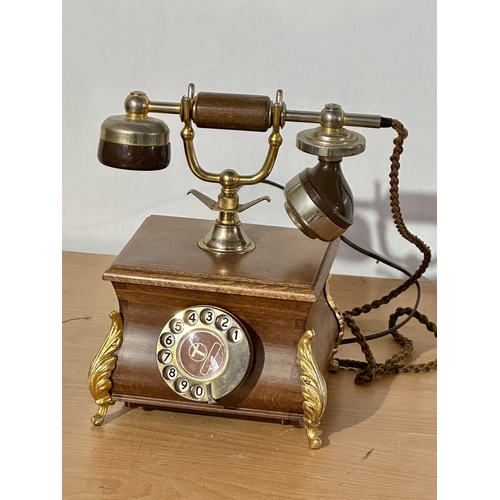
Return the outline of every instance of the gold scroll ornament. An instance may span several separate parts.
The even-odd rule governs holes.
[[[327,401],[327,388],[325,380],[317,365],[316,360],[312,351],[312,340],[316,333],[312,330],[307,330],[302,336],[298,344],[297,359],[297,365],[301,373],[300,377],[301,389],[304,400],[302,405],[304,420],[304,425],[308,440],[309,447],[316,450],[322,446],[322,442],[316,433],[318,427],[325,410]]]
[[[101,425],[107,412],[109,405],[114,403],[109,392],[112,386],[110,378],[111,374],[115,367],[117,356],[114,355],[122,343],[123,333],[123,326],[121,314],[113,310],[109,315],[112,321],[112,325],[107,337],[101,348],[97,354],[90,368],[88,378],[89,389],[99,408],[96,414],[91,418],[91,422],[97,426]]]

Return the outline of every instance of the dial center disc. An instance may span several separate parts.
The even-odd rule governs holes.
[[[206,378],[211,377],[220,371],[225,364],[227,355],[225,347],[217,335],[205,330],[195,330],[185,337],[179,347],[178,355],[183,368],[190,375],[197,378]]]

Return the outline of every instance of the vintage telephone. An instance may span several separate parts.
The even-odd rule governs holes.
[[[125,115],[108,117],[102,124],[98,153],[99,162],[115,168],[144,171],[165,169],[170,163],[170,130],[163,121],[150,117],[149,113],[177,114],[184,123],[181,134],[189,168],[201,180],[222,185],[217,201],[194,189],[188,191],[219,215],[215,221],[159,216],[148,217],[102,278],[113,282],[121,312],[111,312],[112,327],[89,372],[89,388],[99,408],[91,422],[101,425],[109,405],[119,400],[129,404],[214,414],[252,416],[304,422],[310,448],[322,446],[316,431],[326,407],[327,393],[323,375],[343,336],[344,320],[328,291],[326,282],[339,245],[339,237],[353,222],[353,196],[341,170],[342,159],[365,151],[365,137],[344,127],[390,127],[393,120],[379,116],[345,113],[338,104],[328,104],[319,112],[288,110],[279,89],[274,102],[267,96],[196,92],[192,83],[180,102],[154,102],[144,92],[131,92],[125,101]],[[240,204],[239,188],[265,181],[273,169],[282,140],[281,131],[287,122],[305,122],[317,125],[297,134],[296,145],[301,151],[318,157],[318,163],[295,176],[284,186],[285,210],[306,238],[295,229],[250,224],[242,226],[238,215],[268,196]],[[266,132],[271,127],[268,153],[261,168],[254,175],[241,175],[232,169],[212,173],[201,166],[195,152],[193,122],[198,127]]]

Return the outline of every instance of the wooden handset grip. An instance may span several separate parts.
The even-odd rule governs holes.
[[[265,96],[241,95],[235,94],[200,93],[195,96],[182,97],[182,113],[185,125],[181,132],[187,161],[192,172],[201,180],[220,183],[223,187],[233,190],[240,186],[258,183],[265,179],[271,172],[275,162],[282,139],[279,132],[283,109],[282,92],[278,90],[277,102],[273,104],[269,98]],[[233,171],[226,171],[219,173],[211,173],[204,170],[198,162],[193,143],[195,133],[192,126],[193,120],[198,127],[255,131],[265,131],[272,125],[273,130],[269,138],[269,150],[263,165],[255,175],[242,176]]]
[[[199,92],[194,98],[192,110],[192,120],[200,128],[228,129],[250,131],[265,131],[269,129],[272,124],[272,103],[270,98],[266,96],[202,92]]]

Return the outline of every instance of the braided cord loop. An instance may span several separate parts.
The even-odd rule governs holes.
[[[404,365],[400,363],[413,351],[413,343],[396,330],[391,332],[392,337],[403,348],[400,352],[394,355],[383,363],[377,363],[365,337],[352,318],[377,308],[388,303],[412,286],[425,272],[431,261],[431,250],[422,240],[408,230],[404,222],[401,211],[399,197],[399,182],[400,158],[403,151],[403,143],[409,133],[400,121],[392,120],[392,127],[398,134],[394,141],[394,150],[390,158],[391,162],[390,179],[390,202],[393,219],[397,229],[402,237],[417,247],[423,253],[423,258],[419,267],[412,276],[388,294],[370,303],[343,313],[345,324],[349,327],[366,358],[366,362],[342,359],[337,359],[330,365],[348,369],[352,368],[358,370],[355,379],[356,384],[368,383],[387,374],[426,372],[437,369],[437,360],[428,363]],[[414,311],[412,319],[415,318],[437,337],[437,326],[421,313]],[[389,317],[389,328],[394,327],[398,318],[403,315],[409,315],[413,312],[411,308],[399,308]]]

